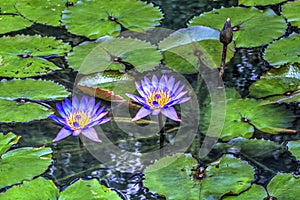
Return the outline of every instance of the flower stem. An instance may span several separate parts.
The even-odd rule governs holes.
[[[165,138],[165,131],[162,118],[162,114],[160,113],[158,116],[159,127],[160,139],[160,156],[163,157],[164,153],[163,149]]]
[[[83,149],[83,143],[80,137],[78,137],[79,143],[80,150],[81,149]]]

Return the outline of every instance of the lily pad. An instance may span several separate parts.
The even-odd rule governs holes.
[[[299,89],[300,83],[300,65],[294,64],[296,65],[285,65],[279,68],[272,69],[261,77],[261,78],[250,86],[250,95],[257,98],[268,97],[274,97],[271,99],[279,103],[279,101],[284,102],[300,101],[299,95],[297,95]]]
[[[82,180],[77,181],[68,187],[63,191],[60,194],[59,191],[53,182],[42,177],[39,177],[35,179],[30,181],[24,181],[20,186],[14,186],[3,193],[0,193],[0,198],[4,200],[19,199],[51,199],[66,200],[70,199],[75,200],[79,199],[92,200],[96,199],[107,200],[118,200],[122,199],[117,195],[117,193],[108,188],[103,185],[100,185],[98,181],[94,179],[86,181]]]
[[[49,108],[50,107],[39,100],[44,100],[61,99],[67,97],[70,93],[61,85],[59,85],[51,81],[28,79],[24,80],[16,79],[10,81],[4,80],[0,81],[0,122],[26,122],[34,120],[38,120],[47,118],[47,117],[54,112]]]
[[[132,77],[127,74],[121,73],[117,71],[105,71],[105,72],[88,75],[83,77],[78,81],[77,86],[80,89],[84,92],[97,97],[108,101],[115,100],[125,100],[125,99],[129,100],[127,96],[124,93],[124,91],[135,91],[134,77]]]
[[[283,146],[274,142],[262,139],[250,139],[240,138],[236,138],[226,143],[217,143],[216,146],[219,152],[227,153],[232,150],[243,155],[246,155],[247,157],[256,158],[262,158],[273,157],[273,154],[277,152],[284,151],[284,150]]]
[[[267,190],[269,194],[270,197],[273,197],[277,199],[284,200],[295,200],[299,198],[300,192],[300,179],[299,177],[295,177],[291,174],[287,174],[281,173],[273,177],[269,184],[267,186]]]
[[[2,34],[10,32],[15,31],[31,26],[33,23],[21,16],[19,14],[15,8],[15,1],[0,0],[0,34]]]
[[[299,14],[300,6],[300,1],[298,0],[297,0],[293,2],[288,2],[282,6],[281,11],[282,15],[287,18],[287,21],[291,23],[292,26],[295,26],[300,27],[300,18]]]
[[[0,162],[0,177],[1,175],[0,184],[0,188],[6,187],[15,184],[22,182],[24,180],[30,180],[36,176],[44,172],[52,162],[51,157],[52,149],[44,147],[37,148],[27,147],[22,148],[18,148],[7,152],[2,151]],[[0,141],[1,149],[7,149],[8,145],[12,145],[17,142],[19,138],[11,134],[7,136],[0,134]],[[7,139],[9,136],[10,140]]]
[[[62,12],[66,7],[66,2],[68,1],[60,0],[53,0],[49,1],[39,0],[36,0],[32,1],[16,1],[15,6],[15,7],[19,13],[27,19],[36,23],[47,24],[47,25],[58,26],[60,25],[60,23]]]
[[[219,42],[219,31],[208,27],[200,26],[192,26],[192,27],[180,29],[173,33],[169,36],[159,43],[159,48],[163,51],[164,59],[164,63],[178,72],[186,74],[197,73],[200,65],[204,65],[212,68],[216,68],[220,67],[223,44]],[[226,60],[227,62],[233,57],[234,53],[234,48],[231,44],[228,49]]]
[[[162,14],[159,8],[141,1],[131,0],[116,1],[106,0],[100,1],[80,1],[73,6],[68,8],[63,11],[62,22],[71,33],[88,37],[90,39],[95,39],[106,35],[115,36],[119,34],[122,29],[137,31],[143,31],[143,32],[160,24],[160,20],[162,19]]]
[[[19,79],[9,80],[4,80],[0,81],[0,99],[13,100],[19,99],[20,98],[34,100],[41,100],[58,99],[62,99],[66,97],[70,94],[63,86],[51,81],[41,80],[29,79],[23,80]]]
[[[282,2],[284,2],[287,0],[239,0],[238,3],[239,5],[243,4],[241,5],[250,6],[263,6],[275,4],[278,4]]]
[[[54,112],[45,107],[41,105],[34,103],[29,102],[23,103],[18,103],[14,101],[12,101],[0,99],[0,122],[4,123],[19,122],[27,122],[35,120],[46,119],[50,115]]]
[[[300,141],[289,141],[287,144],[288,150],[295,156],[297,160],[300,160]]]
[[[101,72],[107,70],[115,70],[124,71],[125,66],[134,67],[140,71],[144,71],[149,70],[156,66],[160,63],[162,56],[159,52],[156,47],[147,42],[135,39],[127,38],[110,38],[100,42],[91,42],[83,44],[74,48],[72,52],[68,54],[67,59],[68,63],[73,69],[77,70],[81,73],[85,74],[89,74],[97,72]]]
[[[80,179],[80,180],[74,183],[70,186],[60,193],[59,200],[77,199],[94,200],[92,199],[111,200],[121,200],[121,199],[116,192],[100,184],[99,183],[96,179],[89,180],[87,181]]]
[[[289,38],[284,38],[280,40],[276,41],[268,46],[265,51],[264,55],[264,59],[268,61],[272,66],[278,66],[286,64],[300,63],[300,34],[293,34],[288,37]]]
[[[50,62],[45,59],[46,57],[55,55],[58,56],[62,56],[71,50],[71,46],[63,42],[52,37],[41,37],[37,35],[33,36],[18,35],[13,37],[4,37],[0,38],[1,47],[0,52],[0,76],[11,77],[27,77],[41,75],[46,74],[50,72],[59,68],[51,62]]]
[[[47,180],[43,177],[39,177],[35,179],[30,181],[24,181],[21,185],[15,186],[14,186],[3,193],[0,193],[0,197],[2,200],[21,199],[30,199],[35,200],[33,199],[38,199],[42,200],[43,199],[47,199],[51,200],[58,199],[59,193],[59,192],[52,180]]]
[[[223,200],[237,200],[254,199],[265,199],[268,195],[266,191],[262,186],[256,184],[252,184],[254,185],[251,185],[250,189],[247,190],[236,196],[226,196],[221,199]]]
[[[260,100],[248,99],[231,98],[227,99],[225,120],[222,132],[218,135],[209,135],[213,137],[218,137],[225,141],[238,137],[251,138],[254,132],[254,127],[259,130],[265,132],[273,134],[286,131],[295,132],[294,130],[286,129],[286,128],[291,126],[294,119],[289,111],[284,108],[277,105],[271,105],[268,101]],[[210,105],[203,111],[204,115],[202,118],[203,120],[201,123],[205,133],[205,127],[208,126],[207,122],[210,118]],[[209,124],[210,126],[214,126],[213,124]],[[208,135],[210,134],[206,133]]]
[[[198,171],[194,171],[196,167],[195,165],[197,161],[190,156],[179,154],[177,154],[171,157],[166,157],[159,160],[145,169],[145,178],[144,185],[150,189],[150,191],[166,196],[167,199],[179,200],[188,198],[191,200],[198,200],[219,199],[224,195],[228,193],[233,194],[238,194],[247,189],[251,186],[251,182],[254,178],[254,169],[246,163],[229,155],[224,156],[216,162],[212,163],[199,175]],[[197,180],[195,177],[203,177]]]
[[[190,22],[189,26],[193,26],[198,25],[208,26],[216,29],[221,30],[227,18],[231,18],[231,22],[234,32],[234,36],[233,40],[235,41],[237,47],[252,47],[259,46],[270,43],[275,39],[283,35],[287,27],[287,25],[283,17],[276,15],[271,9],[267,9],[263,11],[253,8],[231,7],[233,8],[227,8],[215,9],[209,12],[204,13],[199,16],[193,18]]]

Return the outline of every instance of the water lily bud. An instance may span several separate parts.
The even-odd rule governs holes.
[[[222,42],[224,44],[229,45],[227,44],[231,43],[233,37],[233,33],[230,20],[228,17],[220,33],[220,42]]]

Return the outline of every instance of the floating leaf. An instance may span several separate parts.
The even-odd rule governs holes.
[[[12,14],[13,15],[1,15],[0,13],[0,34],[4,34],[10,32],[19,30],[23,29],[32,25],[32,22],[29,21],[20,16]]]
[[[292,26],[295,26],[300,27],[300,18],[299,14],[300,6],[300,1],[298,0],[297,0],[293,2],[288,2],[282,6],[281,11],[282,15],[287,18],[287,21],[291,23]]]
[[[86,43],[76,47],[73,50],[67,57],[67,61],[72,68],[84,74],[88,74],[92,73],[105,71],[110,69],[124,71],[125,66],[132,66],[136,68],[141,71],[145,71],[151,69],[159,64],[162,56],[156,48],[156,47],[147,42],[135,39],[127,38],[110,38],[100,42]]]
[[[152,165],[145,169],[145,178],[144,185],[150,189],[150,191],[164,195],[168,199],[180,200],[189,197],[189,200],[198,200],[219,199],[226,193],[237,194],[249,188],[254,177],[254,169],[246,163],[229,155],[226,155],[216,162],[209,165],[202,174],[203,178],[201,180],[193,179],[193,174],[198,172],[192,170],[195,169],[196,160],[190,156],[178,154],[171,157],[166,157],[161,159]],[[201,174],[194,174],[196,176]]]
[[[261,78],[250,86],[250,94],[255,97],[259,98],[263,97],[274,96],[273,98],[276,102],[280,101],[285,102],[297,101],[296,100],[300,101],[299,95],[295,95],[299,89],[300,81],[300,65],[286,65],[281,67],[277,69],[272,69],[261,77]]]
[[[11,77],[27,77],[41,75],[46,74],[54,70],[59,69],[54,64],[46,60],[45,57],[55,55],[63,55],[71,49],[71,46],[56,39],[52,37],[28,36],[22,35],[18,35],[13,37],[4,37],[0,38],[1,49],[0,50],[0,76]]]
[[[130,76],[127,74],[121,73],[117,71],[105,71],[105,72],[88,75],[81,78],[78,82],[77,87],[83,91],[84,92],[97,97],[108,101],[115,100],[121,100],[128,99],[124,92],[125,91],[135,91],[135,89],[134,78]]]
[[[288,129],[284,129],[292,125],[293,118],[290,112],[282,107],[275,105],[271,105],[268,101],[260,100],[248,99],[230,98],[227,99],[225,120],[222,132],[218,135],[210,135],[219,138],[225,141],[238,137],[251,138],[254,132],[254,127],[261,131],[273,134],[286,131],[295,132],[295,131]],[[202,123],[204,128],[208,126],[215,126],[212,124],[207,124],[210,118],[210,106],[203,111],[204,115]]]
[[[53,181],[40,177],[30,181],[25,181],[19,186],[14,186],[3,193],[0,193],[0,197],[2,200],[21,199],[25,197],[28,199],[53,199],[64,200],[73,199],[71,200],[80,199],[91,200],[95,199],[108,200],[118,200],[122,199],[117,195],[117,193],[108,188],[103,185],[100,185],[98,181],[94,179],[88,181],[80,180],[74,183],[68,187],[60,193],[53,182]]]
[[[21,137],[22,136],[17,136],[12,133],[13,132],[8,132],[10,133],[4,134],[0,133],[0,155],[2,155],[3,154],[15,144],[18,142]]]
[[[268,195],[266,191],[262,186],[256,184],[252,184],[254,185],[251,185],[250,189],[247,190],[236,196],[226,196],[221,199],[223,200],[238,200],[255,199],[265,199]]]
[[[278,4],[287,0],[239,0],[238,3],[239,5],[243,4],[241,5],[250,6],[264,6],[274,4]]]
[[[261,140],[255,139],[251,139],[237,138],[239,139],[234,139],[230,141],[227,143],[217,143],[216,146],[219,152],[227,153],[232,149],[234,150],[232,151],[237,151],[237,153],[241,153],[242,155],[246,155],[247,157],[256,158],[260,158],[273,157],[273,154],[283,150],[283,148],[281,145],[274,142],[262,139]]]
[[[80,180],[74,183],[70,186],[60,193],[59,200],[77,199],[94,200],[92,199],[111,200],[121,200],[121,199],[116,192],[108,188],[103,185],[100,185],[98,181],[95,179],[90,180],[86,181],[80,179]]]
[[[10,81],[4,80],[0,81],[0,99],[13,100],[15,100],[21,98],[33,100],[42,100],[57,99],[61,99],[67,97],[70,93],[66,91],[66,89],[61,85],[55,83],[51,81],[39,80],[29,79],[23,80],[19,79],[15,79]]]
[[[59,192],[52,180],[46,180],[46,179],[42,177],[38,177],[38,178],[31,181],[24,181],[21,185],[15,186],[14,186],[3,193],[0,193],[0,197],[2,200],[21,199],[30,199],[35,200],[33,199],[38,199],[42,200],[43,199],[47,199],[51,200],[58,199],[59,193]]]
[[[45,24],[54,26],[58,26],[60,25],[61,15],[62,11],[66,8],[65,3],[65,1],[59,0],[44,1],[42,0],[37,0],[33,1],[16,1],[16,2],[15,6],[19,13],[27,19],[28,19],[37,23]]]
[[[28,20],[19,15],[19,14],[15,8],[15,1],[0,0],[0,34],[2,34],[10,32],[15,31],[28,27],[32,25],[32,24],[33,23]]]
[[[34,120],[38,120],[48,118],[49,114],[50,116],[54,112],[45,107],[41,105],[34,103],[26,102],[28,103],[18,103],[14,101],[12,101],[0,99],[0,122],[8,123],[13,122],[28,122]]]
[[[267,9],[263,11],[253,8],[231,7],[233,8],[227,8],[215,9],[209,12],[204,13],[199,16],[192,19],[189,25],[190,26],[200,25],[207,26],[220,30],[223,26],[227,18],[231,18],[231,22],[234,32],[234,40],[237,47],[251,47],[260,46],[268,43],[284,34],[287,27],[287,25],[283,17],[276,15],[271,9]]]
[[[298,159],[296,160],[300,160],[300,141],[289,141],[287,144],[288,150]]]
[[[267,190],[269,194],[269,196],[275,198],[275,199],[286,200],[295,200],[299,198],[300,192],[300,179],[297,177],[295,177],[291,174],[287,174],[281,173],[279,174],[278,174],[274,177],[272,179],[267,186]]]
[[[160,21],[162,18],[162,14],[159,9],[151,4],[147,4],[144,2],[133,0],[116,1],[106,0],[100,1],[89,1],[79,2],[73,6],[68,8],[63,11],[62,22],[70,32],[78,35],[82,35],[87,37],[91,39],[95,39],[107,35],[115,36],[119,34],[122,28],[130,30],[139,31],[145,31],[158,25],[159,25]]]
[[[188,74],[193,73],[197,73],[200,65],[204,65],[212,68],[216,68],[220,67],[221,58],[223,45],[219,41],[219,31],[208,27],[200,26],[192,26],[192,27],[180,29],[173,33],[169,36],[159,43],[159,48],[163,50],[164,59],[164,63],[178,72]],[[233,57],[234,53],[234,49],[231,45],[228,49],[226,61],[229,61]]]
[[[44,119],[54,112],[52,112],[47,105],[43,106],[42,103],[38,102],[39,100],[60,99],[67,97],[70,93],[66,91],[64,87],[55,83],[51,81],[37,80],[32,79],[22,80],[17,79],[9,81],[5,80],[0,81],[0,122],[26,122],[34,120]]]
[[[300,63],[300,34],[293,34],[288,37],[289,38],[284,38],[280,40],[276,41],[268,46],[265,51],[264,58],[266,60],[271,64],[269,65],[277,66],[287,64]]]
[[[42,148],[23,147],[25,148],[18,148],[7,152],[1,155],[0,164],[0,188],[1,188],[22,182],[24,180],[30,180],[34,177],[44,172],[48,167],[51,163],[51,154],[52,152],[50,148],[40,147]],[[0,141],[1,148],[7,149],[8,141],[7,136],[0,136]],[[19,140],[16,135],[12,140]],[[12,144],[17,141],[15,141],[10,144]],[[9,136],[12,137],[11,133]]]

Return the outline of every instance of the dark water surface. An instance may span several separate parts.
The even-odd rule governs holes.
[[[141,172],[143,170],[139,161],[128,163],[131,160],[126,157],[116,157],[110,154],[112,162],[109,166],[100,162],[86,150],[79,145],[78,138],[71,137],[54,144],[51,141],[59,131],[61,127],[48,120],[43,120],[26,124],[1,124],[1,132],[13,131],[16,134],[22,136],[19,146],[50,146],[53,150],[53,155],[54,163],[44,175],[54,180],[56,184],[63,187],[80,178],[88,179],[93,177],[98,178],[101,182],[114,189],[125,199],[165,199],[154,194],[151,194],[147,189],[143,187],[141,182],[142,176]],[[262,73],[269,69],[268,64],[262,60],[260,47],[253,49],[239,49],[235,56],[226,67],[225,84],[230,87],[236,87],[245,96],[248,92],[248,88],[253,81],[257,80]],[[165,14],[165,19],[162,24],[162,27],[174,30],[185,27],[186,22],[194,16],[206,11],[210,11],[214,8],[236,6],[238,1],[198,0],[153,0],[154,4],[160,6]],[[107,137],[122,149],[137,153],[158,147],[157,136],[146,140],[136,140],[131,135],[125,134],[112,122],[101,127],[111,133]],[[283,150],[277,157],[271,156],[266,159],[258,160],[271,170],[284,172],[297,171],[299,166],[295,160],[291,159],[291,155]],[[58,63],[64,69],[46,77],[66,86],[71,92],[77,74],[70,69],[66,69],[67,65],[65,61],[60,59],[53,59],[53,61]],[[263,168],[257,168],[257,173],[256,182],[263,185],[271,178],[274,173]],[[287,136],[281,135],[278,135],[267,138],[280,143],[289,140],[293,140],[300,139],[299,135]],[[62,30],[63,36],[59,36],[65,41],[68,41],[75,45],[82,41],[82,38],[74,37]],[[216,152],[213,152],[209,155],[212,160],[220,155]],[[49,35],[54,35],[58,34],[57,29],[49,30]],[[299,125],[295,122],[295,129],[299,130]],[[36,30],[44,28],[37,25]],[[291,104],[291,109],[296,108]],[[258,137],[262,136],[257,132]],[[171,127],[172,123],[167,126]]]

